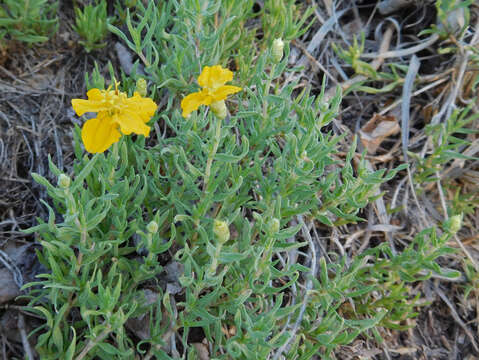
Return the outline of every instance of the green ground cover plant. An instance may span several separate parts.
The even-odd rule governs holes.
[[[472,226],[479,202],[474,187],[461,185],[477,164],[477,105],[472,94],[477,90],[478,40],[469,23],[477,17],[473,1],[438,0],[424,7],[425,18],[435,19],[413,39],[407,29],[413,25],[396,17],[362,16],[369,5],[312,4],[288,0],[249,0],[89,1],[72,1],[70,30],[79,43],[67,64],[77,64],[74,57],[87,59],[79,77],[87,91],[61,91],[50,84],[44,89],[14,72],[5,72],[13,81],[7,91],[25,92],[33,88],[37,97],[49,93],[69,100],[68,129],[60,140],[68,143],[64,164],[61,152],[31,172],[45,216],[38,215],[37,224],[20,234],[35,241],[36,257],[42,266],[35,279],[24,284],[15,310],[35,321],[22,336],[25,358],[56,359],[345,359],[382,356],[381,348],[388,359],[392,334],[412,334],[417,323],[434,321],[421,317],[439,294],[470,341],[467,348],[476,347],[470,319],[461,323],[462,311],[477,306],[479,266],[459,238]],[[4,39],[34,43],[48,40],[58,26],[56,2],[36,0],[0,4],[0,34]],[[371,117],[401,124],[371,150],[360,122]],[[427,58],[444,60],[457,55],[457,64],[438,75],[427,73]],[[0,340],[3,358],[20,351],[5,347],[8,307],[0,305]],[[345,13],[369,22],[351,36],[345,33]],[[419,343],[405,345],[394,339],[397,350],[419,355]],[[121,46],[132,59],[131,66],[123,66],[122,55],[104,60]],[[442,85],[425,107],[421,94]],[[26,68],[31,74],[42,70],[48,60]],[[64,32],[54,41],[73,46]],[[0,158],[10,150],[1,138]],[[0,121],[10,121],[0,102]],[[41,138],[42,125],[27,133]],[[49,113],[42,102],[40,118]],[[380,12],[386,0],[373,5]],[[446,286],[457,296],[444,295]],[[452,302],[461,304],[459,315]],[[376,27],[373,43],[370,29]],[[14,129],[29,129],[15,123]]]
[[[7,40],[14,40],[31,44],[36,43],[41,43],[47,41],[52,34],[58,29],[58,20],[56,15],[58,6],[58,2],[51,2],[47,0],[5,0],[0,7],[0,44],[4,44]]]
[[[128,1],[118,23],[109,21],[104,0],[76,11],[76,29],[87,52],[104,47],[107,29],[137,57],[129,75],[110,64],[108,77],[97,68],[85,76],[88,100],[72,99],[73,107],[83,124],[72,129],[74,161],[68,174],[49,159],[49,170],[56,182],[34,172],[31,177],[47,191],[48,199],[42,202],[49,215],[24,233],[35,235],[41,247],[36,253],[44,269],[38,280],[24,285],[26,309],[44,321],[30,336],[41,359],[203,359],[205,349],[210,359],[329,359],[340,346],[350,344],[359,337],[381,343],[385,329],[404,330],[412,327],[421,307],[428,303],[417,285],[431,278],[454,280],[462,274],[445,266],[442,257],[458,252],[451,245],[462,225],[463,214],[473,214],[478,198],[460,191],[448,204],[441,225],[423,228],[406,241],[395,242],[393,233],[352,257],[322,248],[317,229],[330,229],[365,222],[365,207],[384,196],[382,185],[414,169],[415,185],[440,184],[443,169],[455,159],[474,160],[464,149],[473,142],[466,137],[477,133],[471,126],[478,118],[469,108],[453,110],[444,122],[426,126],[432,150],[424,154],[405,152],[404,163],[374,170],[365,152],[358,151],[356,138],[342,156],[340,146],[347,134],[338,134],[334,127],[344,96],[351,93],[386,94],[407,85],[410,68],[393,62],[380,70],[363,59],[365,37],[355,38],[347,50],[334,46],[339,58],[350,66],[357,81],[332,93],[326,91],[326,75],[318,92],[291,77],[302,69],[290,64],[291,42],[307,32],[315,9],[290,1],[267,0],[258,12],[253,1],[223,0],[167,1]],[[455,30],[459,37],[467,27],[469,2],[458,8],[455,3],[438,1],[438,16],[446,25],[428,32],[436,37],[448,33],[446,10],[466,9],[465,25]],[[477,270],[472,262],[463,262],[466,274],[465,298],[476,297]],[[112,8],[123,7],[118,0]]]

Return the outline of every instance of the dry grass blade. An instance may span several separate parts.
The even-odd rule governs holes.
[[[423,88],[416,90],[413,94],[412,92],[412,97],[415,97],[433,88],[442,84],[447,81],[448,81],[448,78],[442,78],[430,84],[423,87]],[[395,101],[390,105],[386,107],[379,112],[379,115],[383,115],[387,113],[402,103],[402,99],[399,99]]]
[[[313,68],[319,69],[319,70],[323,71],[326,76],[336,85],[340,85],[336,79],[330,73],[325,67],[310,54],[301,42],[297,41],[298,40],[293,40],[292,43],[300,49],[311,63]]]
[[[334,26],[338,21],[349,9],[345,9],[338,12],[334,11],[332,16],[324,23],[314,35],[306,49],[308,53],[313,53],[319,46],[328,33],[332,30]],[[306,63],[306,59],[304,57],[300,59],[299,63],[300,67]]]
[[[419,44],[409,48],[400,50],[384,51],[386,52],[380,51],[378,53],[374,53],[362,54],[360,58],[371,59],[382,58],[382,59],[399,57],[403,57],[407,56],[412,55],[421,51],[432,45],[439,39],[439,35],[435,34],[430,37]]]
[[[409,134],[410,110],[411,95],[414,84],[414,81],[418,72],[420,65],[420,61],[414,54],[411,59],[403,88],[402,96],[401,115],[402,146],[403,154],[405,161],[408,162],[408,157],[407,153],[409,140]]]
[[[413,0],[382,0],[378,5],[378,9],[381,14],[386,15],[387,15],[396,11],[403,7],[410,5],[415,1]]]
[[[20,312],[18,315],[18,329],[19,329],[22,341],[23,348],[27,359],[35,359],[28,339],[27,332],[25,328],[25,321],[24,317]]]
[[[12,274],[14,281],[20,289],[23,285],[23,277],[21,272],[17,266],[14,262],[4,251],[0,250],[0,261]]]
[[[409,145],[410,107],[411,95],[415,79],[420,66],[420,61],[414,54],[411,59],[403,88],[402,97],[401,112],[402,150],[405,161],[408,162],[408,155],[407,153]],[[426,216],[423,209],[418,200],[410,168],[407,169],[409,182],[413,197],[417,207],[420,211],[425,225],[426,222]]]

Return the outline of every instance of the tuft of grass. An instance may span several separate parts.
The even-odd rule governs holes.
[[[108,34],[108,25],[110,21],[107,15],[107,4],[105,0],[102,0],[94,4],[89,4],[80,9],[79,7],[75,7],[75,24],[74,29],[82,39],[80,42],[87,52],[98,49],[103,48],[106,44],[105,40]]]
[[[0,8],[0,43],[13,40],[32,44],[46,42],[49,38],[58,28],[58,21],[57,16],[58,2],[46,0],[5,0]]]

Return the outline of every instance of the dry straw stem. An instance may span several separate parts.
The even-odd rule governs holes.
[[[411,97],[415,97],[439,85],[449,80],[446,76],[442,78],[437,80],[419,89],[414,92],[413,92]],[[402,103],[403,99],[401,98],[384,108],[377,114],[382,115],[383,115],[387,113]],[[419,79],[420,83],[421,79]]]
[[[110,325],[106,323],[106,328],[94,339],[90,339],[85,347],[82,351],[76,358],[76,360],[82,360],[88,353],[91,350],[98,344],[102,342],[110,333],[112,329]]]
[[[23,348],[25,352],[27,359],[31,360],[35,359],[30,345],[25,327],[25,321],[24,317],[20,312],[18,315],[18,324],[17,324],[20,334],[22,341]]]
[[[457,312],[454,306],[450,301],[446,295],[440,288],[436,282],[434,287],[435,291],[449,308],[451,312],[451,314],[456,323],[464,330],[476,352],[479,352],[479,348],[476,342],[475,337],[471,331],[460,317]]]
[[[296,46],[303,52],[314,68],[318,69],[324,72],[324,73],[335,85],[340,86],[340,84],[320,62],[314,58],[304,45],[298,40],[294,40],[293,39],[292,44]]]
[[[410,62],[403,87],[401,110],[401,135],[403,155],[405,162],[408,162],[407,152],[409,145],[409,133],[410,111],[411,92],[414,86],[414,82],[420,66],[420,62],[416,55],[413,55]],[[416,205],[420,212],[424,228],[427,227],[427,222],[426,215],[417,197],[410,167],[407,170],[410,188]]]
[[[439,35],[434,34],[419,44],[405,49],[399,50],[385,51],[381,51],[381,50],[377,53],[372,53],[362,54],[361,57],[367,59],[375,59],[381,57],[382,59],[398,57],[402,57],[412,55],[422,50],[423,50],[432,45],[439,39]]]

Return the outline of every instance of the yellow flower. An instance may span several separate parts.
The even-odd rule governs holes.
[[[210,105],[225,100],[228,95],[236,93],[243,90],[239,87],[224,84],[233,79],[233,72],[227,69],[222,68],[219,64],[211,67],[207,66],[204,67],[202,72],[198,78],[198,83],[202,88],[202,90],[188,95],[182,100],[181,105],[183,117],[187,117],[192,112],[198,109],[200,105]]]
[[[89,153],[101,153],[108,149],[111,145],[119,140],[122,134],[127,135],[134,133],[148,137],[150,129],[146,124],[155,113],[157,106],[150,98],[142,98],[137,91],[132,97],[128,98],[126,94],[118,90],[118,83],[115,83],[115,91],[110,88],[106,90],[92,89],[87,92],[88,100],[80,99],[72,99],[72,106],[78,116],[80,116],[87,112],[94,112],[98,113],[97,117],[89,120],[83,125],[81,136],[86,149]]]

